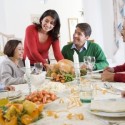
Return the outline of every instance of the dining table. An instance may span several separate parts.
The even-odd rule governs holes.
[[[57,99],[54,101],[44,105],[44,108],[42,112],[43,118],[37,121],[32,123],[31,125],[125,125],[125,113],[121,116],[120,117],[118,113],[115,117],[113,113],[108,114],[100,113],[95,113],[90,110],[90,108],[91,102],[88,103],[80,101],[79,92],[79,86],[81,86],[77,83],[75,83],[75,80],[67,83],[62,83],[51,81],[51,79],[47,78],[45,84],[43,81],[41,84],[41,88],[40,86],[38,90],[43,89],[42,86],[50,82],[52,84],[57,83],[61,85],[61,83],[64,87],[63,89],[59,88],[55,88],[54,92],[57,94]],[[81,77],[81,81],[80,84],[89,83],[91,83],[94,89],[93,90],[93,100],[104,100],[102,101],[109,99],[121,99],[125,100],[121,97],[121,91],[125,89],[125,83],[111,82],[110,83],[105,81],[103,83],[101,80],[101,74],[99,73],[94,73],[96,74],[92,74],[92,76],[88,76],[88,75]],[[14,85],[16,91],[21,91],[22,95],[19,99],[25,98],[25,96],[29,94],[29,89],[28,84],[20,84],[18,85]],[[33,84],[31,84],[31,91],[37,91]],[[110,87],[105,86],[110,84]],[[113,89],[109,88],[111,87],[115,88]]]

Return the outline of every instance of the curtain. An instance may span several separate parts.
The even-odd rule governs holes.
[[[116,45],[116,49],[115,54],[118,50],[119,48],[119,42],[121,35],[120,33],[122,29],[123,18],[125,17],[125,0],[113,0],[113,4],[114,14],[114,40]]]

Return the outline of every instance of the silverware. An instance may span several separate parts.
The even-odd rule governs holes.
[[[109,83],[104,83],[104,88],[109,89],[113,88],[111,87],[113,86]]]
[[[108,121],[108,124],[111,125],[120,125],[118,124],[120,123],[116,122],[112,121],[114,122]]]
[[[118,89],[112,86],[110,83],[106,82],[104,84],[104,88],[108,90],[111,90],[109,91],[115,94],[119,94],[117,95],[121,94],[121,90]]]
[[[121,121],[112,121],[104,120],[100,120],[103,124],[108,125],[121,125],[119,124],[123,122]]]

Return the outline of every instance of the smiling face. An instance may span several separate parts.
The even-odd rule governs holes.
[[[14,52],[14,56],[13,57],[18,60],[23,58],[23,53],[24,51],[22,43],[19,43]]]
[[[123,42],[125,42],[125,19],[123,23],[123,28],[121,32],[121,34],[123,38]]]
[[[41,20],[41,23],[42,29],[44,32],[48,32],[54,28],[55,24],[55,18],[54,20],[51,16],[47,16],[42,19],[44,20]]]
[[[73,35],[73,42],[76,46],[81,47],[82,47],[85,42],[89,37],[90,36],[85,36],[84,32],[78,27],[77,26]]]

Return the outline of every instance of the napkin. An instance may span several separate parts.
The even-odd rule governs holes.
[[[92,100],[91,102],[90,109],[96,111],[100,111],[113,113],[118,112],[125,112],[125,99],[119,98],[121,99],[110,99],[96,100]]]
[[[45,82],[45,73],[41,73],[41,74],[36,75],[38,74],[31,74],[30,77],[31,84],[36,86],[36,87],[41,85],[41,84]]]

